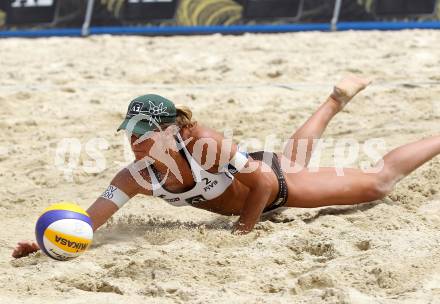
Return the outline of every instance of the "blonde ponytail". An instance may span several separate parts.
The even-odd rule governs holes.
[[[196,121],[192,121],[192,112],[188,107],[181,105],[175,105],[176,109],[176,124],[181,128],[191,128],[196,125]]]

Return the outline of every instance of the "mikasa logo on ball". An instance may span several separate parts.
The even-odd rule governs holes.
[[[80,251],[86,250],[89,243],[82,243],[71,241],[69,241],[69,240],[57,235],[55,235],[55,241],[60,244],[66,246],[66,245],[71,248],[75,249],[79,249],[77,250]]]
[[[45,232],[45,236],[48,240],[54,244],[56,244],[58,248],[66,252],[73,253],[77,253],[85,251],[91,242],[91,240],[68,234],[63,233],[59,231],[55,231],[49,228]]]

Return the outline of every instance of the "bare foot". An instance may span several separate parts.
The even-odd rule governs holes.
[[[12,256],[15,258],[19,258],[27,256],[32,253],[37,251],[40,249],[37,243],[33,241],[20,241],[14,249]]]
[[[329,96],[340,104],[340,110],[356,95],[361,91],[367,87],[371,82],[371,80],[365,79],[352,75],[346,77],[337,84],[334,88],[333,93]]]

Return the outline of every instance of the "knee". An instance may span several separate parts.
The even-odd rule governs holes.
[[[370,201],[375,200],[381,199],[385,197],[391,192],[393,188],[393,184],[386,179],[381,177],[382,176],[375,175],[368,184],[365,190],[366,195],[369,199]]]

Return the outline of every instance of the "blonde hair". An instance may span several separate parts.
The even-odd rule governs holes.
[[[197,122],[192,120],[192,112],[189,107],[188,107],[181,105],[175,105],[176,109],[176,125],[180,128],[191,128],[195,126]]]

